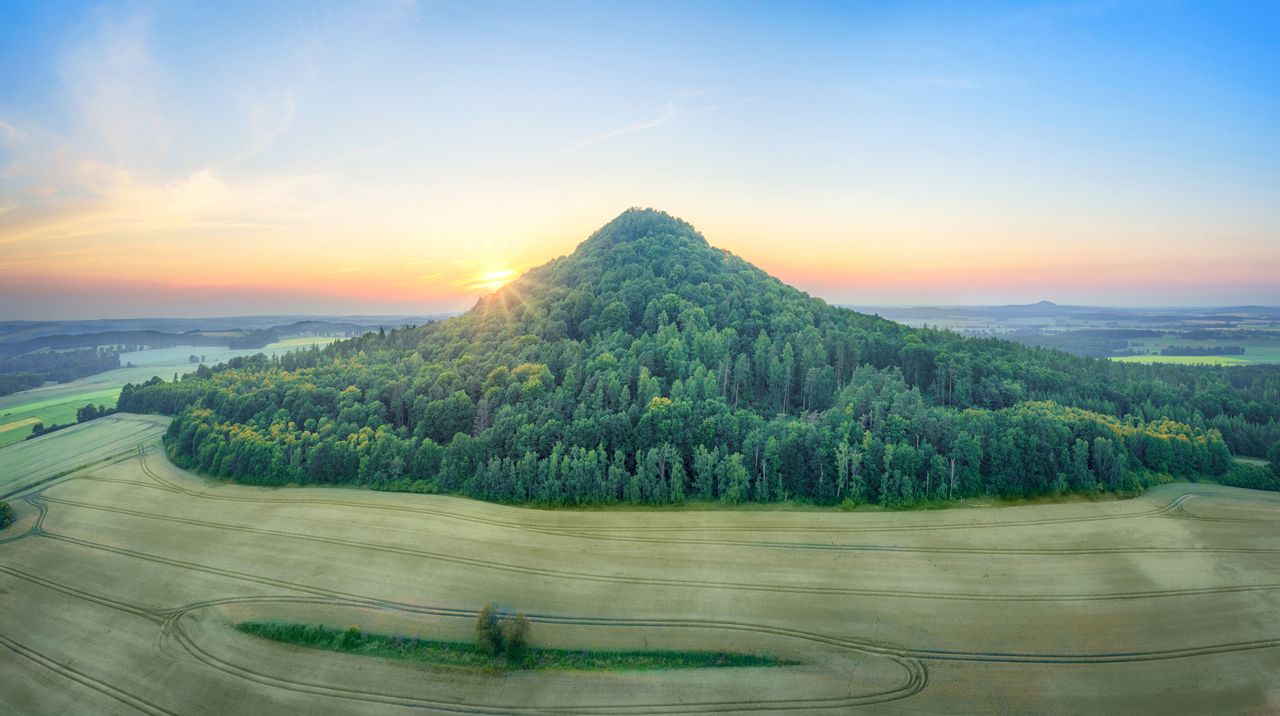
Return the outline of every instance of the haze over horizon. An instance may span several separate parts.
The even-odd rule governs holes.
[[[1144,306],[1280,305],[1280,48],[1275,41],[1280,9],[1247,3],[1068,3],[866,6],[651,3],[627,9],[575,3],[540,5],[397,1],[352,5],[308,3],[177,5],[147,3],[6,5],[0,35],[0,320],[274,314],[417,314],[466,310],[478,296],[573,247],[628,206],[652,206],[689,221],[716,245],[833,304],[865,305],[981,305],[1035,303]]]

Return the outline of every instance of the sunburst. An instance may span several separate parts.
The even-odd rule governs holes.
[[[515,269],[504,268],[484,271],[474,275],[467,281],[467,288],[474,291],[482,291],[488,293],[494,293],[518,277]]]

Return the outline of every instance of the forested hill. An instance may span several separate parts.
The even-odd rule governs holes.
[[[1280,436],[1280,371],[1125,365],[898,324],[829,305],[784,284],[727,252],[713,248],[688,224],[661,212],[632,209],[600,229],[573,252],[527,273],[462,316],[421,327],[377,334],[271,360],[261,357],[195,373],[178,382],[127,386],[119,401],[123,410],[177,414],[166,441],[176,462],[208,473],[256,483],[358,483],[380,488],[454,492],[495,500],[554,504],[626,501],[664,504],[683,500],[873,502],[897,505],[983,494],[1022,495],[1067,491],[1132,490],[1151,480],[1222,476],[1231,462],[1228,448],[1260,455]]]

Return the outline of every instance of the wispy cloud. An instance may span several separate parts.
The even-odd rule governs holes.
[[[594,144],[621,136],[658,127],[668,122],[678,114],[678,110],[674,102],[669,102],[664,112],[657,117],[638,122],[593,136],[578,142],[560,156],[562,158],[574,154]]]
[[[102,144],[113,160],[142,161],[158,159],[168,150],[175,130],[158,92],[165,82],[164,73],[149,53],[150,18],[143,12],[121,20],[106,18],[85,41],[70,48],[63,56],[58,67],[58,75],[67,90],[67,97],[75,110],[84,141]]]
[[[182,162],[172,158],[182,156],[183,122],[165,109],[174,103],[162,66],[150,55],[148,18],[143,13],[121,20],[104,18],[82,42],[67,48],[57,66],[71,120],[57,132],[35,123],[0,120],[0,183],[5,210],[0,212],[0,246],[92,236],[142,234],[213,229],[277,229],[282,219],[312,213],[319,197],[330,194],[331,176],[322,171],[271,176],[237,175],[232,168],[259,153],[290,127],[297,112],[297,98],[293,90],[241,95],[239,108],[247,127],[241,150],[222,160]]]

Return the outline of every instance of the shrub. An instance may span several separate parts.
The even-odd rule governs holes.
[[[1280,476],[1263,466],[1251,463],[1235,461],[1226,474],[1217,479],[1223,485],[1264,490],[1280,491]]]
[[[0,502],[0,529],[6,528],[14,522],[15,518],[11,506],[6,502]]]
[[[504,648],[507,658],[512,661],[521,661],[525,656],[528,649],[527,639],[531,624],[523,613],[519,613],[514,618],[506,619],[503,626]]]
[[[486,604],[479,613],[476,621],[477,643],[480,648],[491,655],[496,656],[502,653],[503,649],[504,636],[500,618],[494,605]]]
[[[518,662],[524,659],[528,651],[528,636],[530,629],[530,622],[523,613],[517,613],[514,617],[501,615],[493,604],[487,604],[479,612],[476,623],[477,643],[480,649],[491,656],[504,658],[510,662]]]

